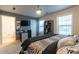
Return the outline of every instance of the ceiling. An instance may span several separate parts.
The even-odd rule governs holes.
[[[72,7],[72,5],[40,5],[40,8],[44,9],[43,10],[42,15],[41,16],[36,14],[35,11],[36,5],[0,5],[0,10],[8,11],[9,12],[21,14],[26,16],[39,17],[43,16],[47,14],[55,12],[68,8]],[[17,9],[13,10],[13,8],[14,7]]]

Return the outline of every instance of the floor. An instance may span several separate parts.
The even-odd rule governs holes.
[[[17,41],[7,46],[0,46],[0,54],[19,54],[19,52],[21,49],[21,43],[18,39]]]

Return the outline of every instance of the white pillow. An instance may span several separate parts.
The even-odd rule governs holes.
[[[75,41],[79,41],[79,35],[74,35],[74,38],[77,40]]]
[[[65,38],[64,38],[60,40],[59,41],[57,45],[58,49],[65,46],[72,46],[76,44],[76,41],[74,37],[67,37]]]

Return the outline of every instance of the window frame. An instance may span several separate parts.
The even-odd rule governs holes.
[[[71,20],[72,25],[62,25],[65,26],[71,26],[71,35],[73,35],[73,15],[71,14],[62,14],[64,15],[57,16],[56,19],[56,23],[57,29],[56,27],[58,35],[59,33],[59,26],[61,25],[58,25],[58,19],[59,17],[63,17],[66,16],[71,15],[72,19],[71,18],[72,22]],[[64,35],[65,35],[65,34],[64,33]]]

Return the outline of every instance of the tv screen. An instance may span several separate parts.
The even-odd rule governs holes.
[[[29,26],[29,24],[30,26],[29,21],[24,20],[22,21],[21,22],[21,26]]]

